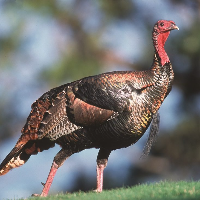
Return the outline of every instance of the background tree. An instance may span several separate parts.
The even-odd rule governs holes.
[[[105,188],[126,185],[131,185],[153,180],[168,179],[176,180],[181,179],[193,179],[198,180],[200,176],[199,171],[200,159],[199,155],[200,131],[200,37],[200,0],[186,0],[182,1],[172,0],[166,2],[162,1],[106,0],[76,0],[70,1],[56,0],[41,1],[21,0],[1,0],[0,5],[0,97],[0,160],[2,160],[16,142],[21,130],[30,111],[30,106],[38,97],[51,88],[83,77],[113,70],[142,70],[150,68],[153,55],[153,48],[151,38],[152,27],[158,19],[167,19],[175,21],[180,28],[180,32],[174,32],[165,46],[175,71],[175,80],[173,90],[167,98],[160,110],[161,116],[161,127],[160,134],[151,154],[146,160],[139,160],[146,138],[145,135],[139,143],[131,147],[114,152],[109,159],[109,165],[105,172]],[[40,182],[45,180],[54,155],[58,150],[51,149],[31,158],[27,164],[0,178],[1,193],[0,198],[24,197],[42,189]],[[57,176],[52,186],[56,191],[72,191],[81,189],[86,190],[95,188],[95,170],[96,150],[87,150],[71,157],[59,171]],[[120,178],[120,183],[116,177],[116,172]],[[87,164],[83,159],[87,155]],[[84,170],[79,169],[80,164]]]

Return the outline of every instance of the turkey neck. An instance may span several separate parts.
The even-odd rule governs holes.
[[[163,32],[159,33],[155,30],[154,29],[152,37],[155,50],[155,54],[154,63],[151,70],[152,70],[158,74],[165,72],[167,75],[168,83],[168,87],[167,92],[165,97],[168,95],[171,90],[173,81],[174,79],[174,73],[168,56],[164,48],[165,43],[170,33],[170,31]]]
[[[169,58],[164,48],[165,43],[170,33],[170,31],[159,33],[156,31],[154,31],[153,34],[153,42],[155,50],[155,53],[159,56],[160,60],[162,66],[166,65],[165,64],[170,62]]]

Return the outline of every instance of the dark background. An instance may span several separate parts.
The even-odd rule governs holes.
[[[105,171],[104,188],[111,188],[153,182],[161,180],[200,180],[200,174],[200,31],[200,0],[171,0],[167,1],[155,0],[150,1],[140,0],[136,1],[132,0],[56,0],[41,1],[25,0],[0,0],[0,160],[1,162],[13,147],[19,137],[22,128],[30,111],[31,104],[45,92],[54,87],[87,76],[115,70],[144,70],[150,68],[153,60],[154,49],[152,45],[151,34],[153,26],[158,19],[165,19],[175,21],[180,30],[172,31],[166,45],[166,50],[174,67],[175,77],[173,90],[164,102],[160,110],[161,118],[161,125],[158,139],[147,159],[140,159],[144,145],[147,139],[148,131],[138,143],[128,148],[114,151],[109,158],[108,166]],[[54,156],[59,150],[58,146],[35,156],[32,156],[26,164],[0,178],[0,199],[27,197],[34,193],[39,193],[43,190],[40,182],[45,182]],[[96,158],[98,150],[93,149],[84,151],[69,158],[59,170],[51,187],[50,194],[54,194],[62,191],[91,190],[96,188]]]

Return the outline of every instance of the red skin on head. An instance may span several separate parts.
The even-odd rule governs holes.
[[[161,64],[162,66],[169,62],[170,62],[169,58],[166,52],[165,51],[164,46],[167,39],[170,33],[170,31],[174,29],[173,26],[175,26],[175,23],[172,21],[163,20],[159,20],[155,25],[154,27],[153,34],[153,41],[155,46],[155,50],[158,54],[161,60]]]

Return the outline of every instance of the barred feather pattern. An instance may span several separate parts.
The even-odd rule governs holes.
[[[56,155],[52,167],[55,172],[63,163],[66,159],[74,153],[90,148],[100,148],[99,154],[97,158],[97,170],[101,164],[105,169],[110,152],[113,150],[127,147],[137,142],[143,135],[153,119],[151,131],[144,153],[148,154],[151,146],[155,138],[154,136],[158,134],[158,126],[159,120],[156,120],[157,113],[162,103],[171,90],[174,77],[172,66],[164,49],[164,43],[169,35],[169,31],[178,28],[173,21],[163,21],[170,25],[165,31],[162,21],[158,21],[154,28],[153,37],[153,41],[155,48],[155,54],[152,67],[150,70],[136,72],[130,71],[121,71],[104,73],[99,75],[87,77],[52,89],[44,94],[37,100],[33,103],[30,114],[22,130],[22,134],[14,147],[0,165],[0,175],[4,175],[11,169],[21,166],[28,160],[30,156],[59,144],[61,148],[60,152]],[[44,194],[47,195],[49,188],[48,182],[44,189]]]

